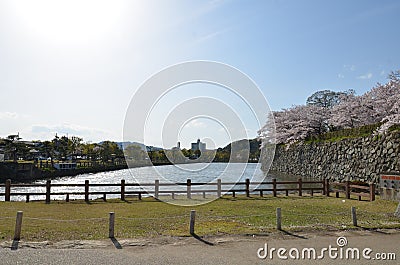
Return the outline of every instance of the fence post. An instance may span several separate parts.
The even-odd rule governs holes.
[[[114,238],[114,230],[115,218],[115,214],[114,212],[110,212],[109,215],[109,238]]]
[[[281,208],[277,207],[279,208],[276,208],[276,220],[277,230],[282,230],[281,227]]]
[[[11,179],[7,179],[5,185],[5,201],[9,201],[8,202],[10,201],[11,193]]]
[[[191,199],[191,179],[187,179],[187,199]]]
[[[356,209],[353,205],[353,207],[351,207],[351,211],[352,217],[353,226],[358,226],[357,223]]]
[[[217,179],[217,197],[220,198],[222,193],[222,188],[221,179]]]
[[[326,178],[325,181],[325,194],[328,198],[330,195],[330,190],[329,183],[329,179]]]
[[[375,185],[374,183],[370,183],[370,201],[374,201],[375,199]]]
[[[124,201],[125,199],[125,180],[123,179],[121,179],[121,200]]]
[[[345,183],[345,187],[346,199],[350,199],[350,181],[347,180]]]
[[[51,184],[51,180],[47,180],[46,183],[46,197],[45,201],[47,205],[48,204],[50,203]]]
[[[245,181],[246,189],[245,187],[246,191],[246,197],[250,197],[250,180],[247,178]]]
[[[191,210],[190,215],[190,228],[189,226],[190,234],[193,235],[195,234],[194,230],[195,232],[195,218],[196,212],[195,210]]]
[[[14,238],[14,240],[20,240],[22,225],[22,221],[23,213],[22,211],[18,211],[17,213],[15,229]]]
[[[159,179],[155,180],[155,196],[154,194],[156,200],[157,199],[159,198],[159,180],[157,180]]]
[[[85,202],[89,202],[89,180],[85,180]]]
[[[272,179],[273,189],[273,196],[276,197],[277,195],[277,189],[276,191],[277,187],[275,186],[277,186],[276,182],[276,178],[274,178]]]
[[[299,178],[298,181],[298,189],[299,191],[298,190],[299,196],[302,196],[302,178]]]

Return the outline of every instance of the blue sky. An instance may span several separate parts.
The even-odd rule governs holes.
[[[385,82],[387,75],[390,71],[399,69],[400,55],[398,48],[400,33],[400,2],[359,0],[345,1],[237,1],[233,0],[219,1],[74,1],[20,1],[2,0],[0,6],[0,137],[19,132],[24,139],[51,139],[55,133],[81,136],[86,141],[121,140],[125,113],[136,89],[149,77],[167,66],[190,60],[212,60],[232,65],[245,73],[255,81],[264,94],[273,110],[290,107],[294,104],[304,104],[307,97],[317,90],[328,89],[339,91],[353,88],[357,94],[362,94],[379,82]],[[199,125],[193,140],[211,135]],[[221,146],[227,143],[227,138],[217,138],[214,144]],[[190,146],[190,133],[183,141],[183,146]],[[160,139],[153,138],[148,142],[159,146]]]

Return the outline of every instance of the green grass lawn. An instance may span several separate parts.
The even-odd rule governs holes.
[[[31,241],[89,240],[94,239],[103,239],[108,237],[108,220],[109,212],[115,212],[115,237],[120,238],[134,238],[162,236],[189,236],[188,226],[190,210],[196,210],[196,233],[200,236],[223,235],[227,234],[231,235],[260,234],[274,231],[276,226],[275,212],[277,207],[282,208],[282,229],[290,231],[308,229],[319,230],[352,228],[351,207],[356,206],[359,226],[366,228],[400,228],[400,219],[393,217],[397,206],[396,202],[380,200],[378,196],[375,202],[340,199],[322,196],[311,197],[307,196],[300,197],[293,195],[287,197],[283,196],[275,198],[271,196],[246,198],[241,196],[234,198],[227,196],[202,206],[184,207],[176,206],[157,201],[152,198],[144,198],[140,202],[135,197],[126,201],[114,200],[103,201],[97,200],[86,203],[82,201],[73,201],[68,203],[59,201],[52,201],[50,205],[41,201],[27,203],[23,202],[0,202],[0,241],[12,240],[14,231],[16,212],[23,211],[22,240]]]

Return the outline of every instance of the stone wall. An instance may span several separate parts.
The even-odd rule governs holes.
[[[282,145],[277,146],[274,159],[271,170],[318,179],[328,178],[336,181],[340,181],[348,179],[354,181],[354,180],[379,183],[379,178],[380,174],[390,172],[400,172],[400,131],[394,131],[384,135],[342,140],[335,142],[311,143],[299,143],[288,148]]]

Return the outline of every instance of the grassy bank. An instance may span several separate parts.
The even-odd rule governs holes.
[[[66,202],[53,202],[47,205],[42,202],[0,202],[0,241],[11,240],[14,232],[16,211],[24,211],[22,234],[22,240],[32,241],[86,240],[108,238],[108,212],[115,212],[116,216],[115,237],[120,238],[152,237],[161,235],[168,236],[189,236],[188,229],[189,213],[191,209],[195,209],[197,214],[196,221],[196,233],[201,236],[208,235],[239,234],[260,234],[275,231],[275,207],[282,207],[282,228],[289,231],[308,229],[341,229],[352,228],[350,210],[351,206],[356,206],[359,226],[366,228],[400,228],[400,220],[393,216],[397,203],[378,199],[373,202],[346,200],[323,196],[309,197],[299,197],[295,196],[275,198],[268,196],[263,198],[257,197],[248,198],[242,197],[235,198],[225,197],[208,204],[189,208],[171,205],[146,197],[142,202],[132,198],[126,201],[114,200],[104,201],[93,201],[88,204],[81,201]]]

